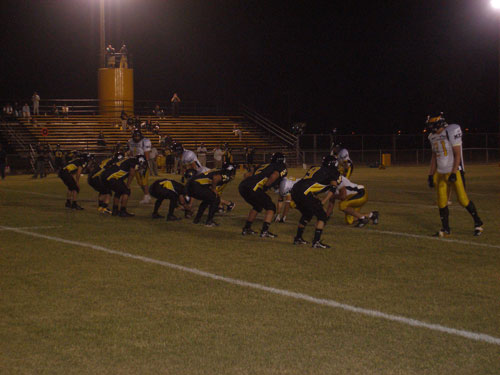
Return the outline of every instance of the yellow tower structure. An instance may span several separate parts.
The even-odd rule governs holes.
[[[133,71],[133,69],[122,66],[125,64],[120,64],[121,67],[112,67],[100,68],[98,74],[98,93],[100,110],[100,114],[108,116],[119,117],[123,109],[129,116],[133,115],[134,109]]]

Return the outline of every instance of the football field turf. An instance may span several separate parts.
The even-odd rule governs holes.
[[[323,241],[331,245],[331,250],[292,245],[299,213],[292,210],[285,224],[273,224],[270,230],[280,236],[274,240],[240,235],[249,207],[236,192],[242,173],[225,189],[224,198],[237,202],[233,212],[215,217],[220,226],[212,229],[185,219],[178,222],[151,219],[152,206],[137,203],[143,197],[134,181],[129,209],[138,216],[129,219],[97,214],[95,193],[82,177],[80,199],[84,212],[65,209],[65,186],[55,175],[36,181],[27,176],[9,176],[0,183],[0,374],[417,374],[500,374],[500,168],[496,165],[468,165],[467,190],[485,224],[483,236],[474,237],[472,219],[453,194],[449,217],[453,236],[446,240],[431,237],[440,227],[435,191],[427,187],[427,167],[394,167],[382,170],[357,167],[351,179],[367,188],[368,202],[362,211],[379,210],[381,223],[360,229],[348,227],[337,209],[324,230]],[[305,171],[293,168],[288,174],[300,178]],[[313,228],[310,224],[303,238],[312,240]],[[165,214],[169,203],[164,201],[161,214]],[[252,228],[260,230],[260,219]]]

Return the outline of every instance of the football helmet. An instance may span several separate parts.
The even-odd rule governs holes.
[[[432,116],[428,115],[427,118],[425,125],[426,123],[426,129],[431,132],[434,133],[438,130],[443,127],[445,127],[448,125],[444,117],[443,111],[437,115],[436,116]]]
[[[271,164],[281,164],[286,162],[286,159],[284,154],[280,152],[275,152],[272,156],[271,160]]]
[[[188,181],[197,174],[197,171],[194,169],[189,169],[185,171],[184,176],[186,182]]]
[[[338,165],[337,159],[336,157],[331,155],[326,155],[328,156],[324,156],[322,162],[322,167],[331,168],[336,168]]]
[[[144,138],[142,132],[138,129],[137,129],[133,131],[132,135],[132,139],[136,142],[137,142],[143,139]]]

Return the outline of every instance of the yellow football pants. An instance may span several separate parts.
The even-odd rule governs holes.
[[[348,207],[354,208],[358,212],[362,206],[367,202],[367,195],[365,189],[361,192],[356,194],[352,194],[347,196],[346,200],[340,201],[338,206],[339,210],[344,211]],[[345,217],[345,222],[348,224],[352,224],[354,221],[354,217],[350,215],[346,214]]]
[[[148,185],[149,173],[149,169],[147,169],[142,173],[136,173],[136,180],[139,186],[143,187]]]
[[[457,171],[456,175],[457,179],[455,182],[449,182],[448,179],[451,173],[443,174],[439,173],[435,173],[434,178],[434,183],[436,187],[437,195],[437,202],[439,208],[445,208],[448,204],[448,200],[450,188],[453,188],[458,198],[459,203],[464,207],[466,207],[469,205],[470,201],[466,193],[462,178],[460,171]]]

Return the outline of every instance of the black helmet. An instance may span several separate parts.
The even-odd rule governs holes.
[[[172,146],[172,151],[173,149],[174,153],[178,154],[183,152],[184,150],[184,149],[181,143],[174,143]]]
[[[446,127],[448,125],[444,117],[443,111],[437,115],[433,116],[428,115],[427,118],[425,125],[426,123],[426,129],[431,132],[433,133],[435,132],[442,127]]]
[[[271,161],[272,164],[278,164],[285,163],[286,161],[285,155],[283,153],[279,152],[275,152],[272,156]]]
[[[138,129],[137,129],[133,131],[132,137],[133,139],[138,138],[140,139],[138,140],[142,140],[143,138],[142,132]]]
[[[188,181],[197,174],[197,171],[194,169],[189,169],[185,171],[184,176],[185,180]]]
[[[331,168],[336,168],[338,164],[337,162],[337,158],[335,156],[331,155],[326,155],[328,156],[324,156],[322,162],[322,167]]]

